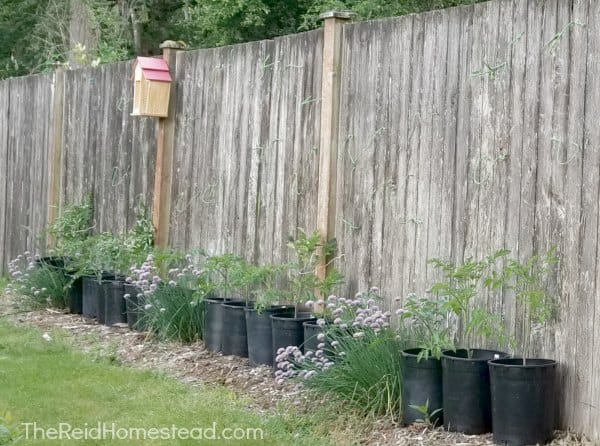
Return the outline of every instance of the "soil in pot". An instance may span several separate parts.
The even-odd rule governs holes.
[[[83,277],[76,277],[71,274],[67,274],[66,277],[70,281],[70,285],[67,291],[67,300],[68,304],[69,312],[73,314],[82,314],[83,294]]]
[[[510,446],[544,444],[552,439],[555,425],[555,385],[556,361],[547,359],[527,359],[525,367],[521,358],[503,358],[489,361],[493,433],[494,443]]]
[[[289,346],[294,346],[302,348],[304,341],[304,322],[316,322],[317,318],[310,313],[303,313],[301,312],[296,314],[295,318],[293,314],[289,316],[276,314],[271,315],[272,333],[272,341],[273,363],[275,367],[275,358],[277,355],[277,350]]]
[[[506,354],[498,351],[478,349],[471,349],[471,359],[466,349],[459,349],[455,351],[445,351],[442,356],[443,392],[443,415],[444,427],[448,430],[473,435],[483,434],[492,431],[490,385],[488,361],[495,358],[505,358]]]
[[[222,341],[221,350],[223,355],[233,355],[241,357],[248,357],[248,349],[245,310],[247,306],[245,301],[232,301],[222,303],[222,310],[223,326],[227,328],[226,332],[222,332]]]
[[[406,425],[411,424],[419,420],[424,420],[425,415],[415,408],[410,406],[427,406],[427,411],[430,416],[430,421],[436,425],[441,425],[443,418],[441,409],[443,404],[442,383],[442,372],[441,361],[435,358],[430,357],[426,359],[417,360],[418,356],[422,349],[418,348],[404,350],[402,353],[404,359],[403,374],[403,396],[402,401],[403,423]]]
[[[143,310],[144,301],[143,300],[143,296],[140,297],[141,291],[135,284],[125,283],[124,286],[124,296],[126,307],[126,317],[129,328],[135,330],[141,330],[140,318]]]
[[[273,306],[259,311],[253,308],[246,308],[245,311],[247,335],[248,354],[249,360],[251,366],[264,365],[273,365],[272,334],[271,315],[286,315],[293,318],[295,310],[293,306],[287,306],[281,305],[279,306]]]
[[[203,338],[205,346],[208,350],[215,352],[221,351],[222,345],[223,319],[223,309],[222,304],[226,300],[222,298],[211,297],[204,300],[205,304],[205,317]]]
[[[111,281],[106,281],[105,291],[104,322],[105,325],[110,326],[117,323],[123,323],[127,322],[126,303],[124,298],[125,290],[123,281],[119,280],[115,280]]]

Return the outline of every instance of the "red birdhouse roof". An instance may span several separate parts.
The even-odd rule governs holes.
[[[155,81],[168,82],[172,82],[172,78],[170,74],[168,65],[163,58],[143,57],[138,57],[136,62],[140,67],[145,78],[149,80]]]

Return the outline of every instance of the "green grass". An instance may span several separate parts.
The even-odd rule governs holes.
[[[103,440],[71,441],[74,444],[130,445],[153,444],[183,445],[188,444],[239,444],[310,445],[331,444],[322,425],[323,419],[290,413],[263,415],[251,411],[231,392],[224,388],[191,387],[156,373],[140,371],[111,364],[109,359],[99,360],[72,350],[58,333],[52,333],[53,341],[46,341],[38,329],[15,327],[0,319],[0,435],[2,431],[2,416],[9,412],[14,423],[36,422],[39,427],[58,427],[58,423],[68,423],[73,427],[81,428],[95,426],[98,422],[117,423],[118,427],[158,428],[176,426],[185,428],[212,427],[215,422],[217,436],[223,428],[260,428],[263,432],[263,440],[228,441],[169,440],[165,441]],[[17,444],[50,445],[71,444],[67,441],[35,440],[31,439],[20,439]]]

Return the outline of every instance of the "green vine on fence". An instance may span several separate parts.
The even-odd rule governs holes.
[[[585,24],[576,21],[572,21],[568,23],[556,34],[553,37],[546,45],[550,54],[554,55],[561,42],[564,35],[568,32],[574,27],[578,26],[585,27]]]
[[[472,160],[473,168],[473,182],[479,186],[484,186],[488,184],[493,174],[495,166],[498,162],[505,161],[510,156],[506,153],[500,153],[493,157],[486,155],[482,155]]]
[[[507,62],[502,62],[493,66],[488,63],[484,61],[483,63],[484,67],[471,73],[471,77],[474,78],[488,76],[490,80],[496,80],[497,76],[500,71],[507,67]]]
[[[374,131],[370,138],[370,141],[356,153],[351,152],[349,148],[349,144],[346,144],[346,151],[352,167],[352,171],[355,171],[360,161],[365,155],[370,148],[373,147],[377,139],[386,129],[386,127],[380,127]],[[348,135],[346,138],[346,143],[348,143],[355,137],[352,135]]]
[[[578,158],[582,151],[582,146],[576,143],[572,142],[567,142],[563,141],[555,137],[551,139],[551,143],[556,146],[555,149],[556,159],[559,165],[567,165]],[[569,155],[569,150],[572,146],[575,149],[573,154]],[[561,155],[564,151],[564,161],[562,161],[563,157]]]

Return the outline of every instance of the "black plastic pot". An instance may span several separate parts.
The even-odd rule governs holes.
[[[478,349],[471,349],[471,358],[468,357],[468,352],[465,348],[454,351],[445,351],[442,356],[443,390],[443,415],[444,427],[448,430],[473,435],[483,434],[492,431],[490,383],[488,361],[495,358],[505,358],[506,354],[498,351]]]
[[[126,283],[124,285],[124,296],[126,307],[126,317],[129,328],[136,330],[141,330],[140,317],[142,313],[144,304],[143,299],[138,296],[141,292],[138,287],[132,284]]]
[[[403,396],[402,401],[403,421],[406,425],[411,424],[419,420],[424,420],[425,415],[411,406],[423,406],[427,405],[429,416],[435,411],[443,407],[442,377],[442,369],[440,360],[433,358],[423,359],[419,361],[417,359],[421,349],[416,348],[404,350],[402,353],[404,360],[403,375]],[[443,419],[442,411],[440,410],[429,419],[432,423],[439,425]]]
[[[70,281],[70,285],[67,291],[67,300],[69,312],[73,314],[82,314],[83,288],[83,282],[82,277],[76,277],[71,274],[67,274],[66,277]]]
[[[59,269],[65,269],[65,260],[63,257],[55,256],[45,256],[47,257],[41,257],[34,262],[38,265]]]
[[[246,302],[242,301],[231,301],[222,303],[222,314],[223,326],[228,328],[222,334],[221,350],[223,355],[235,355],[241,357],[248,357],[248,350],[246,324],[245,311],[247,307]]]
[[[98,295],[102,290],[99,282],[96,276],[84,276],[82,279],[82,316],[89,318],[98,318]]]
[[[275,306],[259,311],[253,308],[246,308],[245,311],[247,335],[248,354],[249,360],[251,366],[264,365],[273,365],[272,332],[271,320],[270,316],[274,314],[293,316],[295,311],[294,306]]]
[[[211,351],[216,352],[221,351],[222,345],[223,319],[222,317],[223,313],[222,303],[226,300],[222,298],[215,298],[211,297],[204,300],[205,304],[205,318],[203,338],[206,348]]]
[[[126,284],[121,280],[105,281],[104,308],[104,324],[108,326],[118,323],[123,323],[127,322],[126,303],[124,298],[125,290],[124,285]]]
[[[318,319],[310,313],[298,313],[296,318],[294,315],[281,315],[277,314],[271,315],[272,331],[272,341],[273,365],[275,365],[275,358],[277,355],[277,350],[289,346],[296,346],[302,349],[304,342],[304,322],[314,322]]]
[[[303,323],[304,336],[304,340],[303,347],[304,351],[316,351],[318,348],[318,344],[322,342],[318,340],[318,335],[324,333],[324,329],[315,322],[311,321]]]
[[[89,318],[97,318],[99,323],[104,323],[105,301],[105,295],[107,287],[106,282],[116,279],[115,274],[104,272],[99,275],[82,276],[82,315]]]
[[[552,439],[555,425],[555,383],[556,361],[545,359],[527,359],[525,367],[520,358],[506,358],[493,360],[488,362],[490,372],[493,436],[494,443],[508,446],[544,444]]]
[[[96,296],[97,300],[97,320],[99,324],[106,324],[106,306],[107,300],[112,293],[112,282],[118,278],[115,275],[110,273],[104,273],[102,277],[101,281],[99,285],[99,290]]]

